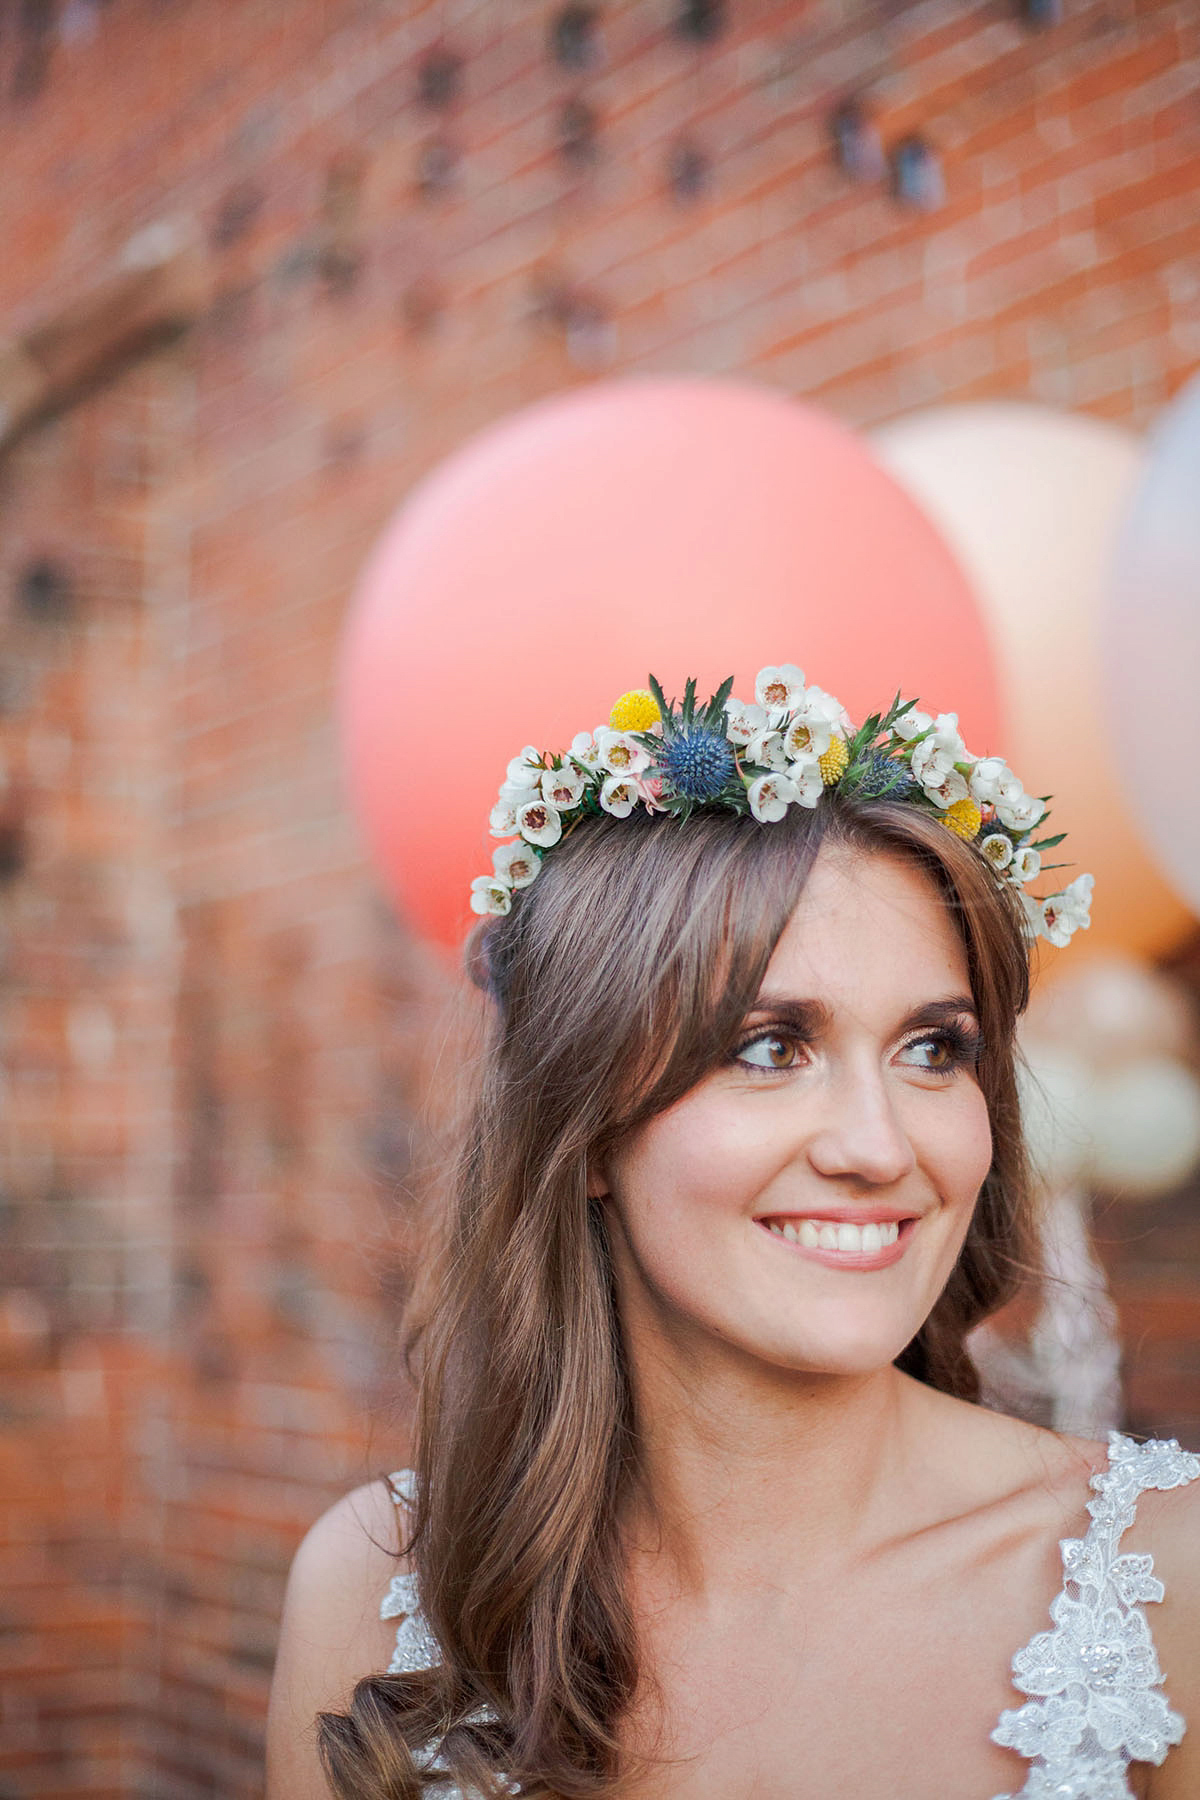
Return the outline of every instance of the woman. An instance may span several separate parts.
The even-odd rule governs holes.
[[[934,720],[899,701],[855,732],[838,703],[789,665],[760,672],[754,703],[634,692],[563,757],[527,750],[511,764],[491,824],[507,842],[472,892],[480,924],[470,962],[495,1001],[495,1024],[419,1354],[416,1471],[356,1490],[316,1523],[293,1564],[271,1707],[268,1800],[386,1800],[423,1794],[621,1795],[622,1800],[791,1800],[1194,1799],[1200,1792],[1200,1733],[1182,1736],[1200,1693],[1200,1460],[1174,1445],[1068,1438],[981,1408],[965,1334],[1034,1275],[1036,1234],[1026,1182],[1014,1079],[1014,1028],[1027,997],[1030,934],[1061,944],[1087,919],[1090,877],[1036,902],[1045,809],[998,759],[971,757],[950,714]],[[1149,1601],[1172,1692],[1166,1700],[1143,1606]],[[394,1577],[397,1516],[408,1562]]]

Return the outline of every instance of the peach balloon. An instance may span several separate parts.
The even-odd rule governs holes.
[[[733,674],[736,693],[748,698],[759,666],[793,660],[858,716],[887,705],[898,689],[933,709],[958,710],[966,741],[981,754],[1001,741],[988,641],[965,576],[925,514],[877,464],[858,437],[827,414],[753,385],[679,378],[644,378],[600,384],[543,401],[484,431],[423,481],[387,527],[363,572],[345,631],[340,670],[340,714],[350,793],[370,847],[406,917],[426,934],[452,943],[467,928],[470,881],[492,868],[488,816],[508,761],[526,742],[553,749],[606,719],[614,699],[655,673],[672,696],[693,673],[704,695]]]
[[[1083,869],[1096,876],[1091,928],[1072,942],[1086,952],[1115,947],[1151,957],[1177,943],[1189,928],[1189,915],[1159,869],[1126,800],[1115,757],[1121,731],[1104,701],[1100,660],[1100,617],[1119,528],[1144,459],[1139,439],[1117,426],[1031,404],[997,402],[934,408],[878,429],[870,440],[882,464],[921,503],[957,553],[975,586],[991,636],[1009,729],[1001,749],[1030,792],[1053,795],[1050,829],[1070,833],[1061,853],[1073,866],[1056,877],[1064,882]]]

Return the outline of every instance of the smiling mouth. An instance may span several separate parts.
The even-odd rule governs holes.
[[[853,1258],[874,1257],[897,1246],[901,1239],[908,1236],[916,1222],[915,1216],[902,1219],[882,1219],[853,1222],[825,1219],[816,1215],[790,1218],[760,1218],[755,1222],[772,1235],[803,1248]]]

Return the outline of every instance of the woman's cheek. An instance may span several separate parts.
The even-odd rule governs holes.
[[[788,1147],[780,1148],[769,1118],[758,1108],[751,1113],[732,1096],[714,1096],[704,1105],[683,1105],[650,1124],[642,1154],[630,1169],[629,1199],[636,1201],[638,1193],[662,1202],[670,1195],[673,1211],[719,1209],[730,1214],[742,1214],[769,1179],[778,1161],[788,1161]]]

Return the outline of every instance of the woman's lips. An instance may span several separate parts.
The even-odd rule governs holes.
[[[802,1224],[810,1224],[820,1229],[823,1224],[836,1226],[838,1222],[826,1216],[812,1215],[811,1219],[791,1218],[761,1218],[754,1221],[780,1249],[834,1268],[850,1271],[864,1271],[886,1268],[903,1256],[918,1220],[912,1216],[891,1221],[878,1217],[853,1222],[860,1225],[897,1226],[895,1241],[884,1242],[877,1248],[835,1248],[827,1244],[797,1241],[793,1237]],[[787,1237],[781,1234],[784,1225],[792,1227]],[[868,1242],[873,1244],[875,1239],[868,1237]]]

